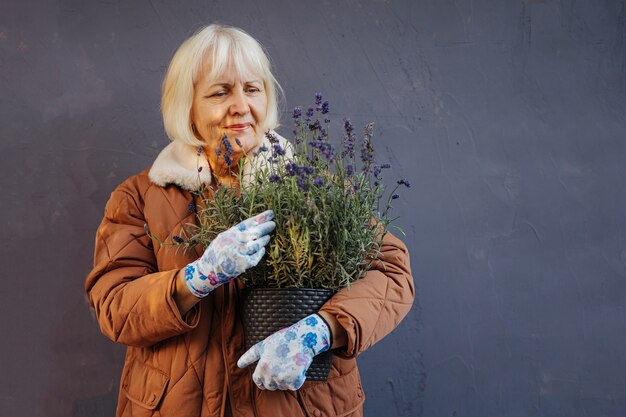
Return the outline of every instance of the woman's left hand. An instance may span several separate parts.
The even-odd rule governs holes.
[[[297,390],[303,385],[306,378],[305,374],[315,355],[330,349],[332,342],[330,329],[324,320],[316,313],[303,319],[291,326],[280,330],[255,345],[242,355],[237,364],[241,369],[259,360],[253,375],[253,380],[260,389],[279,390]]]

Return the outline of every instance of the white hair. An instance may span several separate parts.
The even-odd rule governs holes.
[[[258,41],[241,29],[217,24],[213,24],[202,28],[184,42],[175,53],[170,63],[162,85],[161,109],[166,133],[172,141],[177,140],[195,146],[202,146],[203,142],[196,137],[193,131],[191,121],[191,111],[194,95],[194,86],[202,72],[206,70],[210,80],[216,80],[230,67],[235,69],[239,76],[256,75],[262,78],[267,98],[267,112],[262,131],[273,129],[279,126],[279,103],[283,93],[281,88],[271,71],[271,64],[267,55]],[[209,57],[211,68],[203,68],[204,57]]]

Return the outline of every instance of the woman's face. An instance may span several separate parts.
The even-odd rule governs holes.
[[[258,76],[241,77],[235,74],[239,71],[228,71],[216,80],[209,80],[206,75],[200,77],[195,85],[194,96],[191,113],[191,119],[195,126],[197,136],[207,144],[209,154],[215,154],[215,149],[219,147],[224,151],[221,139],[226,134],[236,153],[248,152],[260,144],[264,133],[263,128],[267,112],[267,98],[262,78]],[[240,146],[236,143],[235,138],[239,140]],[[238,154],[232,159],[237,161]]]

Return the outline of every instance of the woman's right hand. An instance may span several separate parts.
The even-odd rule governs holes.
[[[274,230],[276,225],[272,220],[274,216],[273,211],[268,210],[244,221],[219,234],[210,244],[200,258],[185,267],[185,281],[189,290],[197,297],[202,298],[206,296],[216,288],[232,280],[248,269],[257,265],[265,253],[265,247],[270,239],[269,233]]]

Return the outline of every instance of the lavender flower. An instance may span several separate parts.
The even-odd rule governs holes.
[[[268,131],[268,132],[265,133],[266,138],[268,139],[270,143],[274,144],[279,143],[279,141],[275,134],[272,133]]]
[[[345,118],[344,121],[344,134],[343,145],[342,158],[347,156],[351,159],[354,158],[355,137],[353,133],[353,127],[349,119]]]
[[[398,186],[399,185],[403,185],[407,187],[408,189],[411,186],[409,181],[405,178],[401,178],[401,179],[397,181]]]
[[[234,150],[231,143],[228,139],[226,135],[224,135],[222,139],[222,142],[224,146],[226,153],[230,155],[234,154]]]
[[[309,166],[300,166],[302,167],[297,167],[298,174],[302,177],[305,177],[314,173],[314,168]]]
[[[314,113],[314,109],[311,107],[310,106],[307,110],[306,115],[306,121],[310,121],[313,116]]]
[[[380,168],[383,169],[387,169],[391,168],[391,165],[388,163],[384,163],[386,164],[381,164]]]
[[[200,165],[197,169],[198,173],[200,173],[203,169],[202,165],[201,167]]]
[[[241,148],[242,148],[242,146],[241,141],[237,138],[235,138],[235,141],[237,145]]]
[[[373,127],[373,123],[369,123],[365,129],[365,135],[361,147],[361,159],[363,163],[362,171],[365,173],[370,173],[372,170],[372,166],[374,163],[374,151],[371,143]]]
[[[374,165],[372,171],[373,175],[378,179],[380,178],[381,171],[381,167],[378,165]]]
[[[277,143],[276,143],[274,144],[273,145],[273,155],[276,156],[284,156],[286,152],[285,152],[284,148]]]
[[[268,180],[271,182],[276,183],[281,182],[281,178],[280,176],[276,174],[273,174],[269,176]]]
[[[319,112],[322,108],[322,94],[320,93],[316,93],[315,96],[315,102],[316,108]]]
[[[353,127],[350,121],[350,119],[346,118],[344,120],[344,132],[348,134],[349,135],[353,133]]]
[[[197,155],[200,156],[203,150],[203,147],[201,146],[199,146],[197,150]]]
[[[325,142],[321,142],[320,150],[327,161],[332,162],[333,162],[336,153],[335,152],[334,148],[331,143]]]
[[[180,236],[175,235],[171,238],[178,244],[180,244],[184,243],[184,241]]]
[[[196,207],[196,205],[192,202],[188,204],[188,209],[189,213],[194,214],[197,212]]]
[[[302,107],[298,106],[296,106],[293,111],[292,119],[300,121],[299,120],[302,115]]]
[[[285,165],[286,172],[289,176],[293,176],[297,174],[299,168],[297,164],[290,162]]]
[[[324,185],[324,181],[321,177],[317,177],[314,181],[314,184],[318,187],[322,187]]]
[[[321,113],[323,114],[327,114],[329,111],[329,103],[330,102],[326,101],[322,104],[321,109]]]
[[[266,152],[269,150],[265,145],[262,145],[258,150],[259,153]]]
[[[223,154],[224,160],[229,168],[232,164],[232,160],[229,155],[229,154],[225,153],[224,156]],[[201,166],[200,168],[202,168]]]
[[[394,200],[399,198],[399,195],[397,194],[393,194],[391,198]]]
[[[316,122],[310,123],[308,125],[309,130],[313,132],[317,130],[321,130],[321,125],[319,121],[319,120],[314,121]]]
[[[297,182],[297,186],[303,191],[308,191],[309,187],[308,181],[307,181],[306,177],[302,176],[299,176],[296,182]]]

